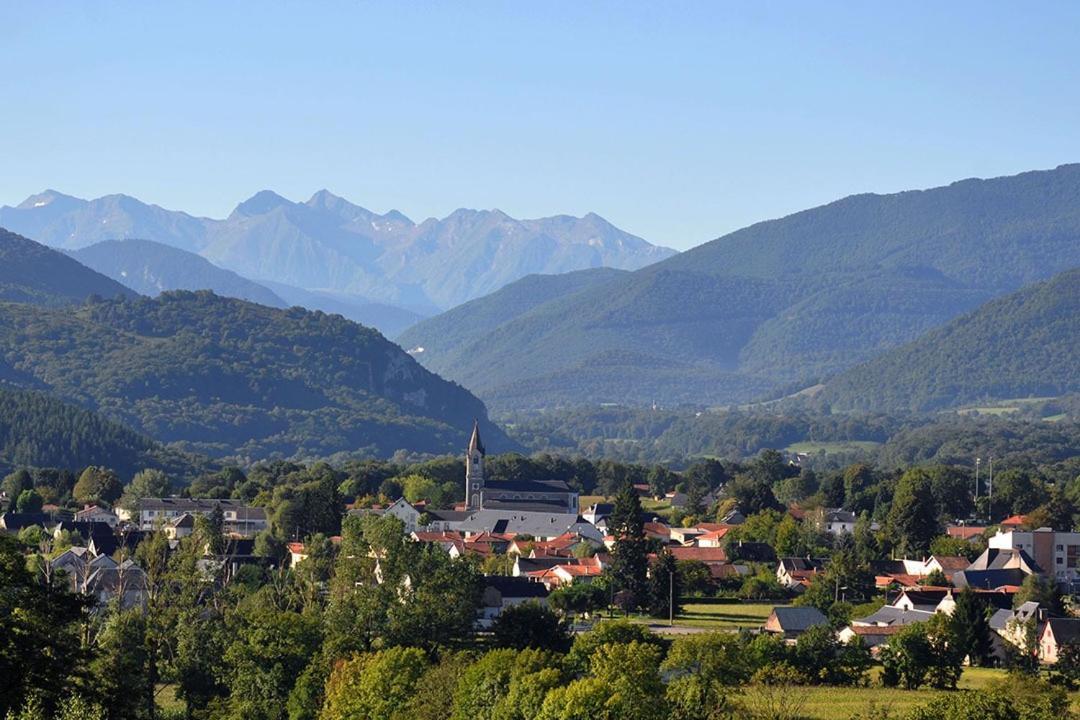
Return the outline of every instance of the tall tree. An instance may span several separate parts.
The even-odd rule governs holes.
[[[931,541],[939,533],[938,508],[931,491],[931,478],[927,472],[919,468],[913,468],[904,473],[898,481],[888,519],[890,533],[896,544],[896,552],[903,556],[917,557],[928,552]]]
[[[609,571],[615,591],[624,594],[626,606],[637,607],[647,602],[648,594],[648,549],[645,537],[640,500],[632,487],[626,486],[617,495],[614,509],[609,519],[611,532],[615,539]]]
[[[958,594],[954,610],[950,618],[950,622],[957,649],[967,658],[972,666],[984,666],[992,662],[992,639],[986,603],[975,593],[969,587]]]

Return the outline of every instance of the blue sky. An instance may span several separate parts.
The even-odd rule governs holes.
[[[86,197],[121,191],[164,206],[219,218],[260,188],[302,200],[323,186],[375,211],[398,209],[418,220],[464,207],[499,208],[518,217],[594,211],[653,242],[683,249],[749,224],[859,192],[887,192],[1080,162],[1080,3],[914,2],[910,3],[350,2],[31,3],[0,0],[0,204],[13,204],[47,187]]]

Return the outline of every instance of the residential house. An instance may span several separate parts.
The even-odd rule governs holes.
[[[484,582],[480,615],[477,621],[478,629],[489,629],[498,616],[507,608],[529,602],[547,605],[548,588],[544,584],[519,577],[485,576]]]
[[[595,503],[585,510],[582,516],[586,521],[596,526],[598,522],[607,518],[614,512],[614,503]]]
[[[165,525],[186,513],[194,516],[209,515],[216,508],[220,508],[223,516],[223,528],[225,533],[242,537],[252,537],[268,527],[264,508],[245,505],[242,501],[230,499],[168,498],[145,498],[140,501],[137,520],[138,527],[142,530],[149,530]]]
[[[1048,664],[1055,664],[1059,659],[1063,648],[1067,645],[1074,645],[1080,643],[1080,618],[1051,618],[1046,621],[1038,640],[1038,651],[1041,662]]]
[[[848,643],[854,638],[858,638],[861,643],[869,649],[873,657],[878,657],[881,647],[887,645],[892,636],[902,629],[902,625],[857,625],[853,623],[839,632],[838,639],[844,643]]]
[[[1042,574],[1042,570],[1032,557],[1023,549],[988,548],[964,570],[955,572],[952,578],[953,585],[958,588],[969,587],[986,590],[1014,590],[1022,584],[1025,577],[1032,574]]]
[[[774,607],[763,627],[763,631],[770,633],[782,635],[786,642],[793,642],[802,634],[812,627],[817,626],[828,626],[829,622],[825,615],[818,609],[811,607]]]
[[[21,513],[5,512],[0,515],[0,529],[12,534],[16,534],[21,530],[27,527],[38,526],[45,528],[51,521],[51,517],[45,513]]]
[[[778,560],[776,575],[778,583],[785,588],[793,589],[799,587],[805,589],[816,575],[824,571],[826,560],[818,558],[785,557]]]
[[[75,522],[98,522],[108,524],[111,528],[115,528],[119,521],[118,516],[110,509],[96,505],[87,505],[81,510],[77,511],[74,515]]]
[[[838,508],[821,508],[816,515],[815,522],[819,530],[826,532],[834,536],[853,533],[857,518],[854,512],[849,511]]]

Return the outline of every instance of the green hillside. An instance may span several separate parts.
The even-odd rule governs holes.
[[[125,479],[144,468],[160,468],[176,479],[190,479],[211,466],[203,459],[168,449],[147,437],[89,411],[37,392],[22,391],[0,386],[0,472],[17,467],[50,467],[76,470],[91,465],[101,465],[113,468]]]
[[[588,288],[601,285],[627,275],[627,271],[600,267],[553,275],[533,274],[511,283],[491,294],[465,303],[435,317],[421,321],[400,335],[397,340],[405,349],[423,347],[425,354],[447,359],[505,323],[515,319],[548,302],[569,296]]]
[[[27,303],[54,307],[74,303],[81,303],[93,294],[103,297],[135,297],[136,293],[111,279],[92,270],[59,252],[0,228],[0,301]]]
[[[506,322],[454,352],[439,354],[440,336],[409,332],[407,344],[433,348],[421,356],[426,366],[464,385],[501,410],[603,402],[722,404],[747,401],[801,383],[810,384],[911,340],[991,299],[1080,264],[1080,164],[1050,170],[991,180],[966,180],[945,187],[887,195],[858,195],[781,219],[760,223],[604,284],[552,300]]]
[[[484,405],[465,390],[430,373],[377,332],[338,317],[296,308],[280,310],[201,292],[174,292],[152,299],[94,302],[74,310],[61,311],[16,304],[0,304],[0,374],[14,382],[40,388],[121,422],[156,439],[215,456],[249,460],[271,457],[318,457],[340,452],[388,455],[401,448],[421,452],[457,452],[461,448],[473,418],[481,418],[487,444],[496,450],[514,446],[487,420]]]
[[[1074,269],[990,303],[914,341],[846,372],[828,382],[816,399],[840,410],[907,411],[930,411],[992,399],[1054,396],[1080,391],[1080,269]]]

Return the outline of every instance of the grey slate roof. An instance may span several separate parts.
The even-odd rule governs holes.
[[[543,583],[533,582],[525,578],[504,576],[485,576],[484,585],[498,591],[503,598],[546,598],[549,592]]]
[[[816,625],[828,625],[828,619],[817,608],[809,607],[774,607],[773,612],[778,623],[784,632],[795,632],[800,633]]]
[[[1000,569],[986,570],[970,569],[954,573],[952,580],[954,586],[961,589],[967,587],[982,589],[993,589],[1008,585],[1019,586],[1028,575],[1021,569],[1015,568],[1013,569]]]
[[[906,610],[886,605],[866,617],[854,619],[851,624],[873,626],[877,625],[892,626],[900,626],[928,620],[934,612],[919,610]]]
[[[502,492],[535,493],[567,493],[571,491],[566,482],[559,480],[493,480],[485,479],[483,490],[492,490]]]
[[[1080,642],[1080,618],[1052,618],[1047,620],[1048,629],[1053,633],[1053,636],[1058,646]]]

